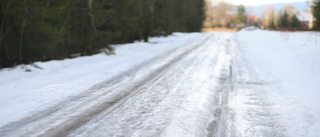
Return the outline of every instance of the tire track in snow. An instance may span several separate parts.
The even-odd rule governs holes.
[[[218,136],[216,137],[225,136],[230,136],[230,128],[228,127],[231,127],[230,123],[228,120],[229,111],[228,106],[228,102],[229,92],[233,91],[232,76],[232,64],[234,56],[235,55],[231,55],[236,51],[232,51],[234,47],[234,43],[231,43],[232,39],[229,35],[232,35],[230,34],[222,38],[218,41],[218,45],[220,46],[221,51],[219,55],[217,64],[220,69],[216,71],[216,75],[219,76],[219,85],[216,89],[216,95],[214,101],[214,109],[213,114],[211,119],[212,119],[208,125],[207,130],[207,137],[211,137]]]
[[[121,74],[114,78],[98,84],[94,86],[82,94],[73,97],[68,100],[50,108],[43,112],[39,112],[33,116],[22,119],[16,122],[11,123],[0,128],[0,136],[66,136],[71,132],[89,121],[99,114],[104,111],[117,102],[128,95],[133,91],[141,86],[160,73],[169,66],[173,64],[192,52],[192,51],[197,49],[211,37],[211,35],[206,35],[205,37],[195,41],[189,45],[170,51],[165,57],[161,56],[155,58],[122,74]]]
[[[194,110],[189,108],[195,106],[185,106],[186,104],[195,103],[189,99],[193,98],[194,92],[214,92],[212,91],[203,91],[200,89],[205,89],[212,86],[210,81],[202,81],[208,79],[199,79],[198,76],[200,72],[207,72],[212,73],[211,69],[215,66],[216,58],[216,54],[207,51],[211,45],[212,37],[211,41],[202,45],[191,53],[185,56],[174,64],[168,67],[158,75],[125,98],[116,104],[111,108],[71,134],[69,136],[151,136],[179,136],[171,133],[178,133],[182,132],[180,135],[184,134],[186,136],[199,136],[204,135],[205,124],[207,120],[206,114],[203,115],[189,116],[198,114],[191,112]],[[205,98],[198,98],[208,102],[207,98],[213,98],[213,96],[205,96],[208,94],[204,94]],[[195,127],[187,131],[180,126]],[[182,129],[180,131],[176,130],[172,131],[172,129],[176,129],[178,128]],[[216,48],[213,48],[212,50],[216,51]],[[188,122],[184,120],[188,118]],[[182,115],[180,111],[184,112]],[[197,103],[200,100],[196,100]]]
[[[260,86],[268,86],[263,82],[261,82],[253,70],[242,55],[241,50],[235,43],[230,43],[230,41],[236,42],[232,36],[231,37],[226,39],[222,39],[220,45],[224,47],[225,51],[225,56],[221,55],[221,58],[229,57],[230,60],[226,59],[220,59],[222,66],[220,78],[220,83],[217,89],[217,95],[215,99],[215,104],[212,119],[207,128],[207,137],[218,137],[225,136],[229,137],[238,136],[283,136],[281,130],[283,129],[277,120],[277,114],[272,113],[271,107],[267,107],[270,105],[265,99],[261,90]]]

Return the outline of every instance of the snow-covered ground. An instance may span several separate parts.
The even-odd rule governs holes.
[[[116,46],[116,55],[108,56],[103,53],[91,56],[56,61],[38,62],[32,65],[19,66],[13,69],[6,69],[0,70],[0,135],[16,136],[25,134],[37,136],[47,133],[47,135],[96,136],[204,136],[314,136],[320,136],[320,104],[319,100],[320,94],[320,33],[314,32],[282,32],[250,29],[234,33],[176,33],[172,36],[166,37],[151,38],[149,43],[138,42]],[[64,133],[59,132],[68,125],[74,126]],[[64,105],[49,111],[44,111],[60,103]],[[43,116],[38,116],[42,119],[31,118],[43,110]],[[29,121],[18,123],[19,120],[31,117]],[[91,118],[82,113],[95,114]],[[107,80],[118,79],[114,84]],[[46,122],[52,122],[50,126],[46,126]],[[57,126],[57,130],[48,129]],[[81,122],[72,123],[73,119]],[[25,72],[26,68],[32,72]],[[82,98],[77,100],[77,95]],[[99,107],[97,111],[93,107]],[[23,123],[27,126],[19,126]],[[92,91],[95,87],[97,91]]]
[[[182,33],[174,33],[172,36],[166,37],[151,38],[149,43],[137,42],[130,44],[116,45],[116,55],[108,56],[106,54],[102,53],[96,55],[56,61],[42,62],[37,62],[34,64],[42,69],[37,68],[32,65],[19,66],[13,69],[4,69],[0,70],[0,90],[1,94],[0,99],[0,127],[8,123],[31,115],[35,112],[43,110],[64,100],[71,96],[74,96],[83,92],[94,85],[119,75],[150,60],[159,56],[164,56],[168,52],[182,46],[185,46],[191,43],[196,39],[206,35],[199,33],[186,34]],[[30,72],[25,72],[26,68],[32,71]]]
[[[236,34],[239,46],[243,51],[245,56],[261,83],[260,89],[263,93],[267,102],[272,103],[267,106],[271,109],[275,116],[280,121],[280,126],[284,136],[320,136],[320,99],[319,101],[320,93],[320,32],[281,32],[275,31],[255,30],[251,31],[243,30]]]

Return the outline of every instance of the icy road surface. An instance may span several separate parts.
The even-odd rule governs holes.
[[[244,53],[243,46],[239,46],[235,33],[207,33],[185,45],[171,50],[164,55],[153,58],[110,79],[95,85],[84,92],[63,101],[31,116],[12,122],[0,127],[0,136],[7,137],[32,136],[43,136],[47,137],[54,136],[129,136],[144,137],[159,136],[185,137],[244,136],[286,136],[286,127],[279,122],[280,114],[274,110],[274,104],[266,98],[265,88],[269,83],[261,79],[249,62]]]

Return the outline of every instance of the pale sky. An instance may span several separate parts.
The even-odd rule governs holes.
[[[255,6],[264,4],[279,3],[291,2],[304,1],[308,1],[306,0],[211,0],[214,2],[221,1],[225,1],[229,3],[231,3],[237,5],[244,4],[242,5],[251,6]]]

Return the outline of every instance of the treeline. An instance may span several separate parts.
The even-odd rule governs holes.
[[[147,42],[149,36],[164,35],[170,35],[173,31],[188,32],[195,32],[201,29],[204,16],[203,9],[205,0],[111,0],[0,0],[1,7],[0,16],[0,68],[14,66],[18,64],[34,62],[35,61],[45,61],[53,59],[60,59],[82,55],[90,55],[99,52],[103,49],[112,50],[108,45],[119,43],[133,42],[135,40],[143,40]]]
[[[264,26],[270,29],[277,29],[281,30],[294,29],[307,29],[307,26],[303,26],[297,16],[297,14],[298,14],[293,6],[287,5],[281,10],[276,13],[276,10],[271,6],[266,8],[264,11],[263,20],[262,18],[263,24]]]
[[[265,22],[265,25],[270,28],[272,29],[279,28],[287,29],[289,28],[293,29],[293,28],[297,29],[301,28],[301,24],[299,19],[298,18],[296,14],[288,14],[287,10],[283,10],[278,13],[278,16],[271,15],[271,19]]]
[[[276,21],[276,25],[283,28],[300,28],[301,26],[300,20],[298,18],[296,14],[290,16],[287,12],[286,9],[284,12],[280,12],[280,13]],[[274,27],[273,25],[272,27]]]

